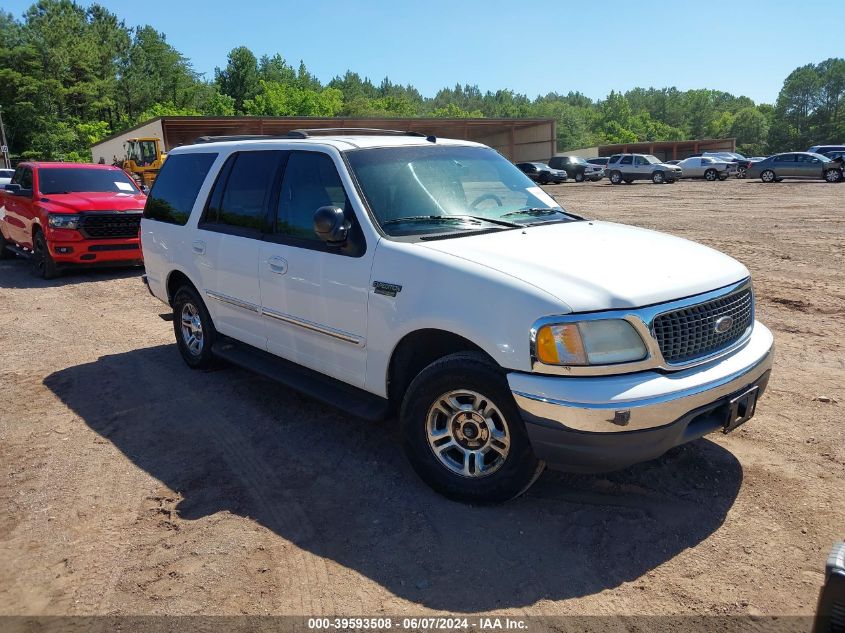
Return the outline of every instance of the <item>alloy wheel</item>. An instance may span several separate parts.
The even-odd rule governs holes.
[[[479,478],[492,474],[501,468],[507,458],[510,447],[510,435],[506,419],[498,408],[489,398],[475,391],[460,389],[442,394],[429,409],[426,421],[426,432],[429,445],[437,460],[451,472],[469,478]]]
[[[198,309],[191,303],[185,303],[182,308],[181,313],[181,332],[183,341],[192,355],[199,356],[202,352],[204,341],[203,331],[201,318]]]

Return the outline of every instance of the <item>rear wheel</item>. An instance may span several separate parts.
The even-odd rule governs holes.
[[[574,180],[579,183],[584,181],[584,173],[582,172],[577,172],[574,177]]]
[[[180,353],[187,364],[194,369],[207,369],[213,365],[214,359],[211,349],[215,339],[216,333],[210,316],[201,298],[193,287],[186,285],[177,290],[172,303],[174,316],[173,320],[175,336]]]
[[[775,182],[776,178],[775,173],[771,170],[764,170],[760,176],[761,180],[765,183],[770,183]]]
[[[710,168],[712,169],[707,169],[704,174],[704,178],[708,181],[712,181],[711,182],[716,180],[718,176],[718,172],[714,169]]]
[[[612,171],[609,176],[609,180],[611,184],[616,185],[621,184],[623,180],[622,177],[621,172],[617,171]]]
[[[665,175],[663,171],[655,171],[652,176],[652,180],[654,184],[663,184],[665,181]]]
[[[54,260],[51,255],[43,233],[39,231],[34,235],[33,246],[33,251],[31,265],[31,271],[34,276],[46,280],[54,279],[60,274]]]
[[[505,501],[519,495],[531,485],[544,466],[533,454],[524,425],[505,378],[500,369],[481,353],[461,352],[439,359],[424,369],[411,383],[401,406],[400,417],[406,454],[416,472],[430,487],[447,497],[466,502],[496,503]]]
[[[824,175],[826,181],[830,183],[835,183],[840,182],[843,178],[843,172],[838,169],[829,169]]]

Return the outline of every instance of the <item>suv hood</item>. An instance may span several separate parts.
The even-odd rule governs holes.
[[[138,210],[143,209],[147,197],[142,193],[96,192],[87,193],[83,192],[75,192],[66,194],[41,194],[41,201],[51,205],[51,210],[59,212],[65,212],[69,213],[91,211],[111,211]]]
[[[749,276],[748,270],[736,260],[711,248],[680,238],[645,229],[601,221],[581,221],[540,226],[420,243],[423,247],[443,252],[514,277],[548,292],[575,312],[585,312],[639,307],[674,300],[709,291],[740,281]],[[491,298],[494,305],[505,298]]]

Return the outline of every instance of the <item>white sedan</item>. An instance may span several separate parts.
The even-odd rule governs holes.
[[[726,180],[730,175],[736,171],[736,165],[708,157],[690,157],[679,162],[678,165],[682,170],[684,178],[703,178],[709,181],[722,180]]]

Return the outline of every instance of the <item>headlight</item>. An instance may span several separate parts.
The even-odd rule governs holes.
[[[537,331],[535,348],[537,359],[544,364],[555,365],[602,365],[636,361],[645,358],[647,351],[642,339],[630,323],[620,319],[607,319],[543,326]]]
[[[48,217],[48,222],[50,227],[58,229],[77,229],[78,227],[80,216],[78,215],[50,214]]]

